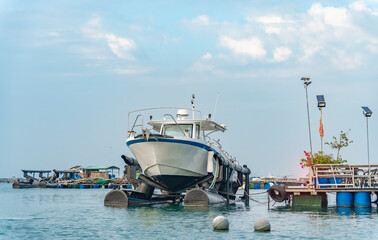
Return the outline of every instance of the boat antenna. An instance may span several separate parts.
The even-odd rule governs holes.
[[[195,118],[194,117],[194,113],[195,105],[194,107],[195,98],[195,94],[192,94],[192,98],[191,102],[192,106],[192,111],[193,121]]]
[[[219,92],[217,92],[216,102],[214,107],[213,116],[212,114],[213,117],[212,119],[214,122],[215,118],[215,114],[218,100],[219,96]]]

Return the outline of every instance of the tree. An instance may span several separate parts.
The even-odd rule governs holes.
[[[339,155],[341,148],[349,146],[350,143],[353,143],[353,141],[349,140],[347,136],[351,129],[349,129],[348,132],[344,132],[341,130],[340,136],[338,140],[335,136],[332,137],[333,141],[331,142],[326,142],[325,144],[329,145],[331,148],[336,149],[337,149],[337,158],[335,159],[339,160],[340,159],[341,161],[341,155]]]

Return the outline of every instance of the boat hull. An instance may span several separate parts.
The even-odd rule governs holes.
[[[208,151],[210,148],[205,144],[195,140],[191,141],[186,139],[176,139],[156,138],[154,139],[131,139],[127,141],[127,145],[137,160],[145,175],[151,177],[171,190],[176,191],[185,185],[207,175],[207,167]]]
[[[17,181],[13,183],[12,186],[12,187],[17,189],[24,188],[37,188],[39,187],[39,183],[35,184],[27,182],[19,182]]]

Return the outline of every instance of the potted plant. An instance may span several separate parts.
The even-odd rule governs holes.
[[[313,153],[304,151],[305,157],[301,159],[301,160],[300,164],[302,168],[309,167],[311,170],[309,171],[313,171],[312,170],[311,167],[318,164],[341,164],[347,162],[347,161],[340,158],[336,159],[334,159],[332,154],[325,154],[324,152],[320,151],[314,154]],[[329,183],[333,184],[337,183],[339,184],[341,183],[341,179],[335,178],[337,179],[326,177],[318,177],[317,180],[318,180],[318,184],[325,184]],[[330,187],[327,185],[323,185],[325,186],[319,186],[322,187]],[[316,182],[315,185],[316,187]]]

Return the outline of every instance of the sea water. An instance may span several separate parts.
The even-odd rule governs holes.
[[[375,203],[371,209],[339,209],[335,207],[335,194],[328,194],[329,208],[291,208],[282,203],[273,205],[268,211],[266,190],[250,190],[251,196],[255,201],[251,201],[248,208],[241,202],[228,206],[201,208],[185,207],[181,204],[164,204],[140,207],[117,208],[104,206],[104,197],[111,190],[103,189],[13,189],[11,184],[0,184],[0,239],[342,239],[368,239],[375,238],[378,233],[378,213]],[[230,231],[213,231],[212,226],[212,220],[220,214],[228,218],[230,225]],[[254,222],[260,218],[265,218],[271,223],[271,232],[254,232]]]

